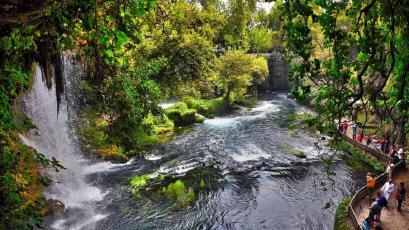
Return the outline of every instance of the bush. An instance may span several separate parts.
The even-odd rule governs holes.
[[[166,115],[173,121],[175,125],[180,126],[187,126],[197,122],[201,122],[201,119],[198,120],[196,114],[196,110],[194,109],[189,109],[185,103],[184,102],[180,102],[166,109]]]
[[[348,206],[351,200],[351,197],[346,197],[340,202],[336,210],[335,217],[334,226],[334,230],[351,230],[353,229],[349,227],[346,222],[348,218]]]
[[[191,109],[195,109],[198,113],[207,117],[212,118],[216,115],[224,112],[228,109],[228,105],[225,100],[221,97],[207,100],[200,99],[196,99],[192,97],[189,97],[184,100],[184,103]]]
[[[370,166],[375,170],[379,172],[384,172],[385,170],[385,166],[379,161],[374,157],[370,155],[365,153],[349,144],[344,141],[338,142],[338,146],[337,144],[331,142],[330,145],[332,145],[332,147],[337,148],[340,150],[347,152],[355,159],[352,160],[364,162],[366,164]]]

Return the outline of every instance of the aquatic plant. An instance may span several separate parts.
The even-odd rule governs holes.
[[[148,181],[149,180],[150,180],[152,175],[150,174],[144,174],[146,175],[136,176],[132,177],[130,181],[130,184],[135,188],[140,188],[146,185]]]
[[[282,144],[284,145],[279,145],[277,146],[277,150],[284,153],[290,154],[296,157],[301,158],[305,158],[307,157],[305,153],[303,151],[297,150],[292,146],[288,144]]]
[[[178,180],[170,184],[166,187],[162,187],[162,192],[167,198],[175,200],[175,208],[182,208],[187,206],[192,202],[194,201],[195,197],[195,193],[191,187],[187,188],[186,188],[185,184],[182,180],[178,179]]]

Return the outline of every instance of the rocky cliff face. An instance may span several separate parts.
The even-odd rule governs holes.
[[[284,58],[284,54],[276,52],[272,53],[263,55],[268,58],[268,61],[269,75],[260,87],[259,90],[262,91],[270,91],[289,90],[291,89],[291,85],[287,75],[289,64]]]
[[[4,26],[5,25],[21,24],[25,24],[36,20],[44,16],[47,9],[52,6],[57,5],[63,3],[58,3],[54,0],[32,0],[28,1],[18,0],[2,0],[0,3],[0,25]]]

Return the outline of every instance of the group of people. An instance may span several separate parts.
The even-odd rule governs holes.
[[[391,140],[390,136],[386,131],[380,138],[376,135],[364,134],[364,129],[362,128],[354,121],[343,120],[339,124],[339,130],[343,135],[348,135],[348,128],[351,127],[352,131],[352,138],[358,142],[363,143],[374,148],[375,150],[380,151],[388,155],[390,159],[388,163],[386,171],[388,176],[387,181],[376,194],[375,198],[371,197],[375,193],[376,185],[376,178],[374,174],[368,173],[367,178],[367,186],[370,196],[370,204],[368,217],[363,221],[362,226],[364,230],[369,229],[373,229],[371,226],[378,230],[382,229],[380,223],[381,212],[383,208],[390,208],[392,200],[396,201],[396,211],[401,213],[402,204],[405,199],[406,192],[404,182],[400,182],[397,186],[393,183],[392,176],[394,167],[401,161],[405,162],[406,160],[405,150],[402,146],[391,144]]]
[[[396,211],[399,212],[401,211],[402,204],[405,199],[406,191],[404,186],[404,182],[400,182],[396,189],[396,187],[390,178],[382,187],[378,193],[377,191],[376,199],[373,201],[372,197],[370,197],[370,202],[371,204],[369,208],[369,213],[367,218],[363,222],[362,226],[364,230],[372,229],[371,228],[372,225],[375,230],[382,230],[380,222],[381,213],[383,208],[389,208],[390,206],[391,198],[395,199],[397,204],[396,207]],[[369,173],[367,177],[368,186],[369,187],[371,194],[375,186],[375,179],[374,175]]]
[[[341,133],[347,135],[349,126],[352,130],[352,138],[358,142],[362,143],[363,142],[368,146],[372,145],[375,150],[380,151],[384,153],[389,155],[395,165],[400,161],[405,161],[406,159],[405,152],[403,147],[397,144],[391,144],[390,136],[386,131],[380,138],[375,134],[371,135],[367,132],[364,136],[364,129],[359,126],[356,121],[352,120],[353,121],[343,120],[339,123],[339,129]]]

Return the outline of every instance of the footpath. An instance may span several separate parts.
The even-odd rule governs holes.
[[[409,230],[409,210],[408,191],[406,194],[406,200],[403,204],[401,213],[396,211],[397,202],[393,195],[388,202],[388,208],[383,208],[381,214],[380,220],[382,229],[386,230],[405,229]],[[370,204],[369,201],[369,194],[363,193],[364,194],[357,197],[356,202],[351,202],[351,207],[356,215],[356,219],[359,225],[361,225],[365,218],[368,217]],[[373,146],[369,146],[363,145],[358,142],[352,138],[352,131],[349,127],[345,135],[344,133],[344,137],[349,143],[356,142],[353,146],[360,148],[369,154],[374,155],[374,151],[379,156],[384,154],[375,150]],[[409,170],[396,170],[396,173],[393,173],[393,183],[397,186],[400,182],[404,182],[406,190],[409,191]],[[378,192],[384,183],[377,183],[377,187],[374,193]],[[370,148],[370,151],[367,149]],[[350,216],[351,218],[351,211]]]

